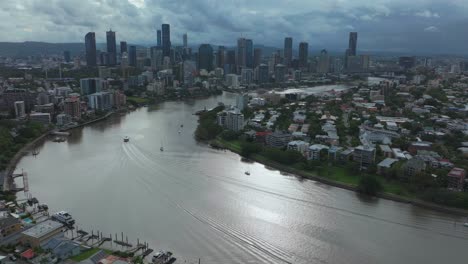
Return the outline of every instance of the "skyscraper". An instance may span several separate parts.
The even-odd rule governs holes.
[[[161,30],[157,30],[157,46],[161,47],[162,43],[162,41]]]
[[[129,55],[128,53],[129,61],[129,65],[135,67],[136,67],[137,61],[136,63],[137,59],[136,46],[130,46],[129,49]]]
[[[95,33],[93,32],[88,32],[85,36],[85,42],[86,58],[87,66],[93,67],[97,65],[96,60],[96,46]]]
[[[213,50],[210,44],[201,44],[199,48],[198,57],[198,69],[200,70],[204,69],[208,71],[208,72],[213,70]]]
[[[225,69],[224,68],[225,63],[226,65],[225,56],[225,48],[224,46],[220,46],[218,47],[217,58],[217,67]]]
[[[258,67],[258,82],[259,84],[268,83],[269,81],[269,69],[268,65],[264,64],[260,64]]]
[[[317,71],[319,73],[328,73],[330,68],[330,58],[326,49],[323,49],[321,52],[319,59],[319,61]]]
[[[109,55],[109,65],[113,66],[116,65],[117,61],[117,56],[116,49],[117,51],[116,45],[116,41],[115,32],[111,30],[110,30],[106,32],[107,46],[107,52]]]
[[[70,51],[66,50],[65,52],[64,50],[64,61],[66,62],[70,62],[71,60],[71,56]]]
[[[262,50],[260,48],[256,48],[255,47],[254,52],[253,58],[254,56],[253,63],[253,68],[254,68],[260,65],[261,64],[262,54]]]
[[[121,41],[120,44],[120,53],[123,54],[124,52],[128,52],[127,46],[127,42],[125,41]]]
[[[356,56],[357,43],[357,39],[358,37],[357,32],[350,32],[349,37],[349,51],[350,49],[348,56]]]
[[[183,33],[183,45],[185,49],[188,45],[188,37],[186,32],[184,35]]]
[[[292,60],[292,51],[293,39],[290,37],[286,37],[284,40],[284,64],[289,67]]]
[[[245,63],[246,67],[252,69],[253,67],[253,41],[250,39],[246,39],[245,42]]]
[[[168,24],[162,24],[162,40],[163,56],[170,56],[171,45],[170,36],[170,25]]]
[[[226,54],[225,69],[224,67],[225,74],[227,74],[235,72],[236,68],[236,54],[235,50],[228,50]]]
[[[278,83],[284,83],[286,80],[285,76],[287,71],[286,68],[286,66],[282,64],[277,64],[274,69],[275,77],[275,82]]]
[[[307,68],[308,62],[308,43],[306,42],[301,42],[299,45],[299,66],[302,68]]]
[[[246,56],[246,39],[244,38],[239,38],[237,42],[237,71],[240,72],[240,69],[245,67],[246,65],[246,60],[245,62]]]

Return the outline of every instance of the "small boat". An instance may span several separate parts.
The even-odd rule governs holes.
[[[464,225],[466,227],[468,227],[468,222],[465,222]]]
[[[183,124],[181,124],[180,126],[182,129],[183,125]]]
[[[129,137],[127,136],[125,136],[123,140],[125,142],[129,142]]]
[[[161,145],[160,150],[160,151],[164,151],[164,149]]]
[[[178,131],[179,135],[181,132],[180,128]]]
[[[245,171],[246,176],[247,175],[250,175],[250,172],[249,171]]]

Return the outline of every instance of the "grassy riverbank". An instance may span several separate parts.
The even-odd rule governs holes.
[[[357,191],[362,179],[366,177],[371,177],[377,180],[381,187],[376,196],[400,202],[409,203],[419,206],[435,210],[462,215],[468,215],[468,203],[464,202],[468,195],[467,193],[452,192],[447,192],[443,190],[437,190],[430,198],[427,193],[418,193],[410,189],[409,185],[402,182],[388,180],[382,176],[363,172],[356,171],[352,163],[346,164],[335,164],[327,162],[317,162],[313,163],[304,161],[293,163],[278,162],[272,159],[268,152],[264,149],[255,153],[250,153],[247,158],[276,169],[333,186],[350,190]],[[245,141],[237,139],[232,141],[224,140],[219,136],[210,143],[218,147],[225,148],[244,156]]]

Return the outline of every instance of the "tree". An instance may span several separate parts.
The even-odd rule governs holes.
[[[361,193],[374,196],[382,190],[382,186],[381,184],[375,176],[366,175],[360,179],[357,190]]]
[[[253,154],[258,153],[262,150],[262,146],[260,145],[255,143],[243,142],[241,145],[241,156],[248,157],[249,157]]]

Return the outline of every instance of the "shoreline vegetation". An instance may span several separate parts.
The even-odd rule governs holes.
[[[328,185],[361,193],[370,197],[377,197],[398,202],[410,204],[420,207],[461,216],[468,216],[468,204],[462,199],[455,199],[450,196],[449,191],[440,190],[430,195],[422,195],[410,190],[404,183],[393,180],[389,180],[374,173],[359,171],[353,162],[348,162],[344,164],[339,164],[327,161],[307,161],[299,152],[293,151],[284,151],[279,149],[267,147],[260,144],[249,141],[233,131],[223,131],[222,127],[218,126],[215,122],[217,112],[221,111],[223,107],[217,107],[210,111],[204,113],[199,116],[199,123],[195,133],[196,140],[204,142],[216,149],[226,149],[238,154],[242,157],[299,177],[316,181]]]

